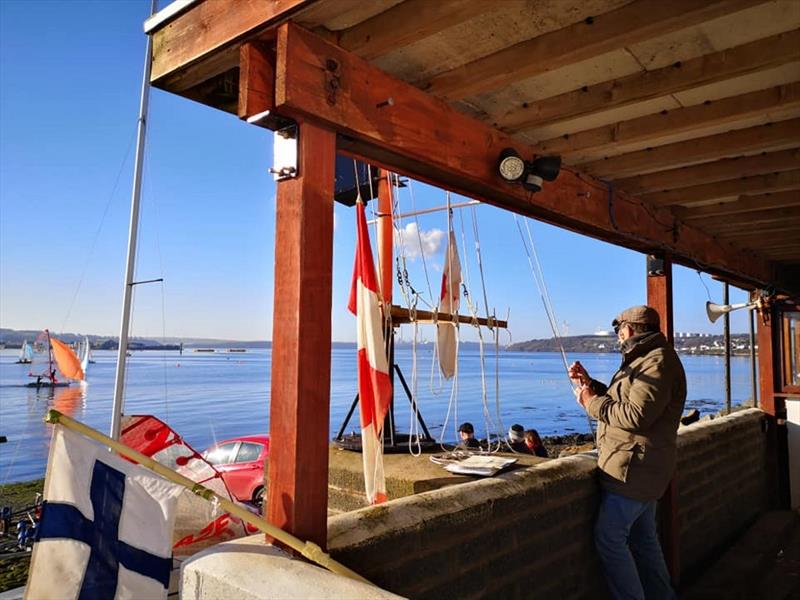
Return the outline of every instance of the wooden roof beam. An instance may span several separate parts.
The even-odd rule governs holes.
[[[795,218],[800,218],[800,206],[789,208],[767,209],[745,213],[741,213],[734,215],[707,217],[701,220],[694,220],[692,224],[706,231],[721,230],[727,228],[740,227],[743,225],[749,225],[780,222],[784,220],[789,220]]]
[[[671,168],[761,152],[796,147],[800,138],[800,117],[774,124],[761,125],[674,143],[580,164],[578,168],[594,175],[614,180],[631,177],[639,174],[664,170]]]
[[[624,179],[616,180],[615,184],[629,192],[637,194],[678,189],[741,177],[778,172],[800,168],[800,148],[774,152],[768,152],[753,156],[730,158],[715,162],[657,172]]]
[[[639,195],[641,199],[654,205],[665,206],[680,204],[689,204],[736,196],[742,194],[759,194],[800,189],[800,170],[793,170],[784,172],[744,177],[685,188]]]
[[[744,195],[733,201],[694,207],[683,207],[677,206],[672,209],[673,213],[681,219],[688,222],[705,218],[739,214],[764,210],[800,206],[800,189],[772,194],[750,195]]]
[[[628,105],[766,69],[800,59],[800,30],[795,30],[650,71],[645,71],[537,101],[521,104],[495,119],[495,124],[505,130],[517,131]]]
[[[387,74],[349,52],[289,22],[279,26],[277,40],[275,112],[287,117],[312,120],[338,132],[338,149],[421,180],[512,211],[642,251],[669,251],[679,264],[707,264],[709,272],[736,276],[759,284],[771,281],[771,265],[757,256],[740,252],[691,227],[679,226],[669,210],[643,206],[641,202],[619,190],[612,195],[607,185],[564,168],[556,181],[546,185],[542,192],[532,195],[519,185],[503,181],[496,168],[501,150],[511,146],[527,157],[532,150],[505,134],[455,110],[445,102]]]
[[[195,72],[191,77],[182,77],[191,81],[183,84],[185,90],[201,82],[206,78],[224,72],[228,63],[235,67],[238,60],[238,50],[229,48],[235,43],[257,35],[294,15],[313,4],[317,0],[251,0],[233,4],[227,0],[205,0],[192,6],[164,25],[154,30],[152,34],[153,47],[152,54],[151,82],[158,87],[166,87],[175,92],[167,83],[181,77],[181,72],[187,69]],[[205,70],[203,63],[215,60],[214,56],[222,52],[225,59],[223,66],[217,65],[212,75],[196,74]]]
[[[742,243],[746,242],[750,243],[759,242],[766,240],[772,241],[779,240],[796,240],[797,236],[798,228],[800,228],[800,220],[796,219],[781,223],[776,223],[760,225],[750,228],[749,226],[744,233],[741,227],[728,231],[714,232],[712,236],[722,239],[726,239],[732,243]]]
[[[685,133],[700,129],[732,123],[776,111],[800,108],[800,81],[749,93],[686,107],[648,115],[542,141],[535,146],[536,151],[543,154],[559,154],[566,159],[576,152],[588,150],[612,150],[623,145],[642,142],[667,136]]]
[[[434,76],[418,85],[430,93],[447,99],[454,100],[501,88],[520,80],[582,61],[654,37],[662,35],[758,4],[764,0],[708,0],[704,2],[693,0],[637,0],[617,9],[519,43]]]
[[[475,17],[495,7],[492,1],[458,0],[405,0],[399,4],[338,34],[338,44],[367,60],[372,60],[390,52],[409,45]]]

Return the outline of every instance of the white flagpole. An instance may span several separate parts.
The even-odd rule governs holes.
[[[133,288],[134,282],[139,216],[139,212],[146,131],[146,122],[149,103],[152,37],[147,35],[146,49],[137,132],[137,144],[132,193],[126,270],[123,294],[123,303],[112,412],[110,437],[115,440],[119,439],[123,407],[126,363]],[[157,0],[151,0],[151,16],[157,11]]]

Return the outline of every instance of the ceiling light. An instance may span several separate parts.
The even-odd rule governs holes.
[[[500,153],[499,168],[500,175],[507,181],[512,182],[520,180],[526,172],[526,164],[515,150],[511,148],[506,148]]]

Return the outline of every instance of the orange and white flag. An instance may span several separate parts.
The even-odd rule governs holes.
[[[362,453],[366,494],[370,504],[377,504],[387,500],[383,462],[382,428],[392,399],[392,388],[385,346],[384,328],[377,280],[363,203],[359,200],[356,204],[357,232],[357,243],[352,284],[348,307],[357,318],[358,383],[362,437]]]
[[[441,289],[439,312],[458,315],[459,306],[461,281],[461,267],[456,242],[455,234],[451,231],[449,235],[449,241],[446,253]],[[437,338],[440,370],[447,380],[454,376],[457,360],[456,341],[457,330],[454,322],[439,322],[437,326]]]

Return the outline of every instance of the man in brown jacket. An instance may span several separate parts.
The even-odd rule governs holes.
[[[659,314],[652,307],[636,306],[623,311],[612,323],[620,341],[623,358],[621,366],[607,386],[591,378],[579,362],[570,366],[570,376],[579,387],[577,400],[598,423],[598,462],[602,494],[595,530],[595,541],[613,598],[629,599],[674,598],[656,529],[656,502],[663,494],[675,470],[677,429],[686,398],[686,380],[684,370],[674,349],[659,330]]]

